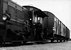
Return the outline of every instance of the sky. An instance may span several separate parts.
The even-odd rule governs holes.
[[[70,30],[71,31],[71,13],[70,15],[71,11],[71,0],[11,0],[13,1],[20,5],[21,6],[29,5],[34,6],[44,11],[48,11],[53,13],[58,19],[59,17],[59,21],[60,19]],[[70,34],[70,39],[71,37],[71,33]]]

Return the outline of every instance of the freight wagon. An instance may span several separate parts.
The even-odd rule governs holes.
[[[48,32],[47,30],[48,34],[47,32],[47,38],[45,39],[49,40],[47,39],[51,40],[51,42],[57,41],[58,42],[68,41],[70,39],[70,35],[69,30],[57,17],[53,14],[51,12],[45,11],[43,12],[48,15],[48,19],[44,21],[49,21],[47,22],[48,24],[47,23],[48,28],[47,26]],[[44,24],[45,24],[45,23],[44,22]]]

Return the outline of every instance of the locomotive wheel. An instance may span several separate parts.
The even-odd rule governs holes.
[[[57,41],[55,38],[54,42],[56,43]]]
[[[64,42],[64,40],[61,41]]]
[[[62,40],[59,41],[62,42]]]
[[[58,38],[57,43],[60,43],[60,40]]]
[[[57,41],[60,43],[60,40]]]
[[[55,41],[58,43],[58,40]]]
[[[24,43],[25,45],[27,41],[21,41],[22,46]]]
[[[54,41],[54,39],[52,39],[51,42],[52,44]]]

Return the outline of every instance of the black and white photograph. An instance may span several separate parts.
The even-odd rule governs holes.
[[[0,50],[71,50],[71,0],[0,0]]]

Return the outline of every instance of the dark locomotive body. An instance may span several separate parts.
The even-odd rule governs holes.
[[[9,44],[18,43],[16,42],[21,43],[23,43],[21,44],[31,41],[36,42],[34,41],[41,42],[39,41],[43,42],[46,41],[47,43],[50,39],[51,42],[54,42],[56,39],[57,43],[59,40],[61,42],[62,41],[69,40],[70,36],[70,34],[69,30],[59,19],[55,17],[55,15],[47,11],[42,11],[39,9],[35,7],[31,6],[24,6],[22,7],[15,3],[10,0],[0,0],[0,43],[3,44]]]
[[[0,39],[1,43],[7,43],[11,42],[9,43],[18,42],[23,42],[27,41],[30,35],[31,35],[29,31],[30,31],[28,19],[29,15],[29,12],[28,11],[24,9],[20,6],[13,2],[9,0],[10,1],[6,0],[0,0],[1,4],[0,2],[1,7],[0,12],[0,37],[1,41]]]

